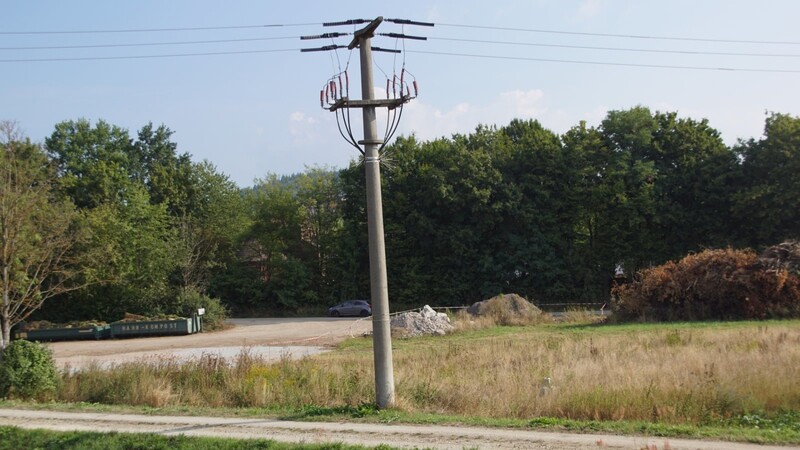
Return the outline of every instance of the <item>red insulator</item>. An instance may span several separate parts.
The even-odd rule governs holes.
[[[320,93],[320,103],[321,107],[324,107],[324,90],[321,90]]]
[[[419,96],[418,95],[418,84],[416,80],[413,81],[414,93],[415,97]]]
[[[333,100],[336,100],[337,98],[336,89],[336,85],[334,81],[332,79],[329,83],[330,87],[331,96]]]
[[[393,98],[397,98],[397,76],[395,75],[393,75],[393,81],[392,86]],[[401,96],[402,94],[402,87],[401,89]]]
[[[325,88],[325,98],[328,103],[330,103],[329,89],[330,85],[328,83]]]

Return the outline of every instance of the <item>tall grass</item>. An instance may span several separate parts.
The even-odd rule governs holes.
[[[413,412],[431,412],[474,416],[525,418],[544,416],[588,420],[647,420],[660,422],[703,424],[752,412],[771,413],[800,409],[800,322],[613,326],[542,325],[519,328],[500,327],[460,332],[446,337],[395,340],[394,363],[398,408]],[[229,366],[210,354],[188,364],[166,359],[146,364],[124,364],[105,371],[97,368],[63,374],[64,382],[59,395],[61,400],[158,406],[168,405],[297,408],[308,404],[326,407],[370,403],[374,398],[372,352],[368,339],[350,343],[341,351],[297,361],[267,363],[244,352]]]

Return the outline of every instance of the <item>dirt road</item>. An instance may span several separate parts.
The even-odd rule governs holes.
[[[363,319],[341,318],[268,318],[264,319],[231,319],[232,328],[223,331],[190,335],[112,340],[56,342],[48,344],[58,365],[77,367],[92,363],[119,363],[151,357],[196,355],[205,352],[218,352],[233,356],[246,346],[262,355],[279,357],[288,353],[299,356],[316,353],[322,348],[332,346],[347,338],[371,331],[372,325],[370,318]]]
[[[666,446],[664,438],[655,438],[601,435],[591,435],[472,427],[303,422],[282,421],[270,418],[258,419],[140,415],[96,413],[83,413],[0,409],[0,424],[28,428],[43,428],[55,430],[142,432],[172,435],[210,436],[244,439],[259,438],[290,442],[321,443],[339,442],[369,446],[388,445],[401,448],[463,449],[468,448],[493,449],[540,449],[555,450],[578,449],[621,449],[638,450],[654,444],[658,449],[670,448],[676,450],[786,450],[791,447],[765,446],[724,442],[671,439]]]

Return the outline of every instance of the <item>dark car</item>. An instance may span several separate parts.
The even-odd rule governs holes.
[[[357,316],[366,317],[372,314],[371,306],[369,302],[365,300],[349,300],[336,305],[328,309],[328,315],[333,317],[346,316]]]

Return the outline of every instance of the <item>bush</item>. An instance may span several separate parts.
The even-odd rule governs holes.
[[[23,340],[18,340],[10,343],[2,353],[2,359],[0,359],[0,398],[12,398],[44,400],[50,398],[55,392],[58,384],[59,378],[51,352],[40,344]]]
[[[614,303],[615,316],[622,320],[655,320],[662,321],[685,320],[725,320],[800,317],[800,278],[786,270],[766,269],[753,251],[727,249],[722,250],[709,250],[687,256],[678,262],[671,262],[642,271],[631,284],[615,289],[619,299]]]
[[[189,317],[199,309],[204,307],[203,326],[204,330],[210,331],[225,328],[225,321],[228,317],[228,312],[226,308],[222,303],[220,299],[210,297],[194,289],[184,289],[178,295],[176,301],[176,313],[185,317]]]

